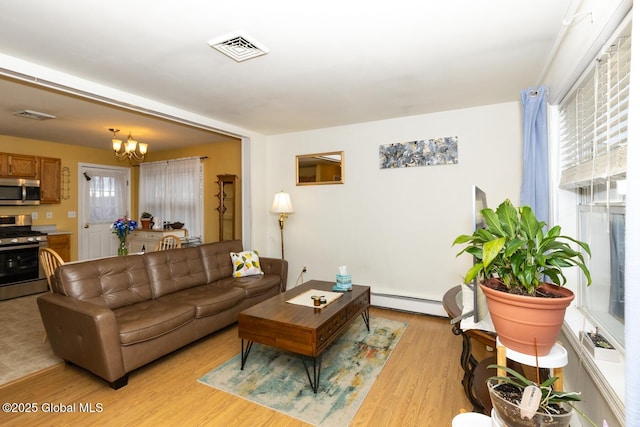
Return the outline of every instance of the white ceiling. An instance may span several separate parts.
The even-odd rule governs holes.
[[[538,82],[571,0],[383,0],[325,0],[321,2],[245,0],[241,1],[182,0],[178,2],[151,0],[70,1],[19,0],[3,1],[0,7],[0,73],[11,74],[11,58],[59,72],[187,112],[267,135],[355,123],[519,100],[520,91]],[[211,133],[50,90],[0,77],[0,134],[100,147],[108,144],[110,127],[117,127],[150,145],[151,150],[214,141]],[[208,46],[208,40],[236,31],[242,31],[270,50],[267,55],[237,63]],[[57,116],[56,120],[36,121],[12,116],[19,109],[37,110]]]

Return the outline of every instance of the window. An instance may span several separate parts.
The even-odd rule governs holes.
[[[139,212],[150,212],[161,224],[165,222],[183,222],[191,237],[201,237],[203,233],[203,198],[202,167],[199,157],[147,163],[140,164],[139,207]]]
[[[123,216],[128,215],[127,193],[126,189],[127,183],[126,172],[116,170],[98,169],[94,169],[91,173],[92,176],[88,179],[89,190],[87,218],[87,222],[92,224],[96,223],[107,222],[111,224],[116,219]]]
[[[584,314],[622,346],[624,346],[624,300],[625,208],[627,153],[627,122],[630,70],[630,50],[631,38],[625,36],[617,39],[584,75],[559,106],[560,126],[560,188],[575,192],[578,238],[591,244],[592,256],[589,265],[594,283],[588,288],[583,281],[579,290],[579,303]]]

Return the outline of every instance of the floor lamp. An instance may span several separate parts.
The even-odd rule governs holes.
[[[289,214],[293,213],[293,210],[289,194],[281,191],[281,192],[275,194],[271,210],[271,212],[279,214],[279,222],[281,237],[281,254],[283,260],[284,258],[284,226],[286,219]]]

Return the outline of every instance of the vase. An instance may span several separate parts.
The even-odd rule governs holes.
[[[118,248],[118,256],[124,256],[128,255],[128,247],[126,241],[127,240],[121,240],[119,245]]]

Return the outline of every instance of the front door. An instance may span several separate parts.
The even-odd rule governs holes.
[[[119,217],[130,216],[130,168],[114,167],[86,164],[79,164],[79,210],[78,214],[79,238],[78,259],[83,260],[117,255],[118,239],[112,232],[112,225]]]

